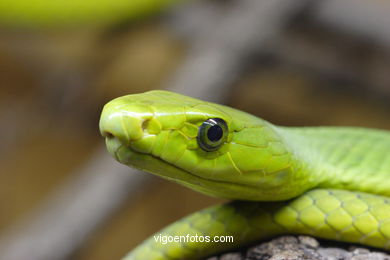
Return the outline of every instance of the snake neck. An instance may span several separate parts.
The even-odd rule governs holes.
[[[365,192],[383,195],[390,196],[390,155],[389,151],[390,143],[390,134],[385,131],[361,128],[345,127],[319,127],[287,128],[283,127],[278,130],[297,157],[303,162],[304,166],[309,182],[316,187],[364,191]]]

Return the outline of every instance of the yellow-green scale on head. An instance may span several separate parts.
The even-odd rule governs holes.
[[[237,110],[225,106],[202,101],[175,93],[164,91],[152,91],[141,94],[129,95],[115,99],[107,104],[103,110],[100,124],[101,132],[105,136],[109,150],[121,162],[133,167],[139,168],[168,179],[173,180],[209,195],[234,199],[257,200],[278,200],[291,198],[303,192],[316,184],[308,181],[307,167],[300,167],[295,154],[291,152],[289,147],[280,135],[276,127],[261,119]],[[202,127],[208,131],[201,136]],[[120,149],[115,150],[118,146],[118,139],[121,144]]]

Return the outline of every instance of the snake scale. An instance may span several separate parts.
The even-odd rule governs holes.
[[[390,133],[382,130],[347,127],[286,127],[276,126],[259,118],[225,106],[209,103],[166,91],[154,91],[145,93],[120,97],[108,103],[103,110],[100,123],[101,134],[105,137],[108,150],[119,162],[155,174],[211,196],[233,199],[230,203],[219,205],[197,212],[174,223],[156,234],[161,235],[181,235],[186,234],[211,236],[226,235],[234,237],[234,243],[159,243],[152,237],[145,241],[131,252],[124,259],[196,259],[281,234],[307,234],[323,238],[362,244],[390,250]],[[0,4],[0,24],[9,26],[45,28],[50,27],[113,24],[155,12],[178,0],[120,0],[116,1],[102,0],[69,1],[65,0],[50,1],[46,0],[2,0]]]
[[[121,163],[149,172],[211,196],[233,199],[230,203],[214,206],[192,214],[170,225],[156,234],[161,235],[229,235],[234,237],[234,243],[173,242],[165,245],[155,241],[154,237],[149,238],[127,255],[124,259],[198,259],[260,240],[282,234],[307,234],[322,238],[363,244],[386,250],[390,250],[390,133],[383,130],[349,127],[287,127],[277,126],[257,117],[229,107],[199,100],[167,91],[151,91],[116,98],[105,105],[100,120],[100,131],[105,138],[108,151]]]

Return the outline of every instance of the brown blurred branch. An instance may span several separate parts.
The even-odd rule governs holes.
[[[109,216],[119,208],[124,200],[129,197],[129,194],[134,193],[148,181],[147,175],[139,173],[134,170],[130,174],[128,168],[117,163],[110,157],[103,147],[93,157],[79,172],[74,173],[73,178],[66,183],[40,208],[26,222],[2,235],[0,247],[0,259],[9,260],[17,260],[30,259],[34,260],[65,259],[71,255],[88,238],[89,234],[109,218]]]
[[[283,63],[310,73],[332,80],[342,80],[347,85],[366,90],[378,96],[390,97],[390,76],[389,72],[390,64],[390,54],[385,48],[379,48],[374,44],[360,41],[353,37],[349,37],[341,36],[336,33],[322,30],[320,36],[315,32],[316,28],[311,25],[309,27],[301,25],[280,35],[268,54],[272,55]]]
[[[368,89],[381,95],[390,96],[390,76],[388,69],[390,67],[389,56],[390,39],[389,35],[390,21],[387,16],[390,10],[390,3],[381,1],[372,2],[349,0],[331,0],[314,2],[304,11],[288,29],[277,35],[269,45],[265,46],[260,44],[255,46],[255,50],[249,50],[250,54],[257,53],[271,55],[275,58],[294,67],[300,68],[333,79],[340,79],[354,86]],[[222,18],[226,10],[214,2],[204,1],[196,1],[190,5],[182,7],[182,11],[174,15],[170,24],[178,33],[189,41],[196,41],[204,38],[201,33]],[[258,27],[259,31],[264,30],[265,24]]]
[[[390,48],[390,20],[388,16],[390,12],[390,3],[387,1],[376,1],[354,0],[327,0],[325,1],[319,1],[317,6],[311,10],[313,19],[334,29],[345,33],[358,35],[370,40],[377,42],[386,48]]]
[[[198,21],[203,18],[210,20],[198,24],[202,27],[195,32],[195,37],[191,37],[191,41],[192,47],[189,53],[186,61],[179,69],[178,73],[169,86],[171,90],[184,93],[181,88],[185,87],[189,92],[185,93],[195,97],[201,97],[198,93],[206,93],[205,100],[214,101],[224,99],[222,89],[229,85],[239,77],[246,66],[249,57],[260,48],[264,48],[267,43],[281,32],[292,17],[310,2],[306,0],[296,1],[284,1],[280,0],[266,1],[247,0],[232,2],[218,13],[207,3],[201,3],[195,8],[199,15],[198,19],[194,19],[191,21]],[[191,12],[193,4],[184,9]],[[181,24],[180,19],[175,24]],[[206,16],[202,11],[206,10]]]

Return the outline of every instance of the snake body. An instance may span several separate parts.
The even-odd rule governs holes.
[[[153,236],[134,249],[125,259],[196,259],[281,234],[306,234],[329,239],[363,244],[389,250],[390,246],[390,133],[382,130],[348,127],[280,127],[254,116],[226,106],[207,102],[167,91],[152,91],[146,93],[123,96],[113,100],[105,105],[100,120],[100,129],[109,151],[119,162],[157,175],[181,184],[205,194],[235,200],[229,203],[212,207],[195,213],[172,224],[156,234],[161,236],[174,235],[234,236],[234,243],[207,243],[182,241],[164,244],[157,242]]]
[[[32,28],[41,29],[46,28],[73,27],[98,26],[122,23],[127,20],[141,17],[151,13],[155,13],[173,4],[178,0],[117,0],[113,1],[107,0],[86,0],[80,1],[58,0],[53,1],[49,0],[0,0],[0,25],[6,25],[12,27]]]

